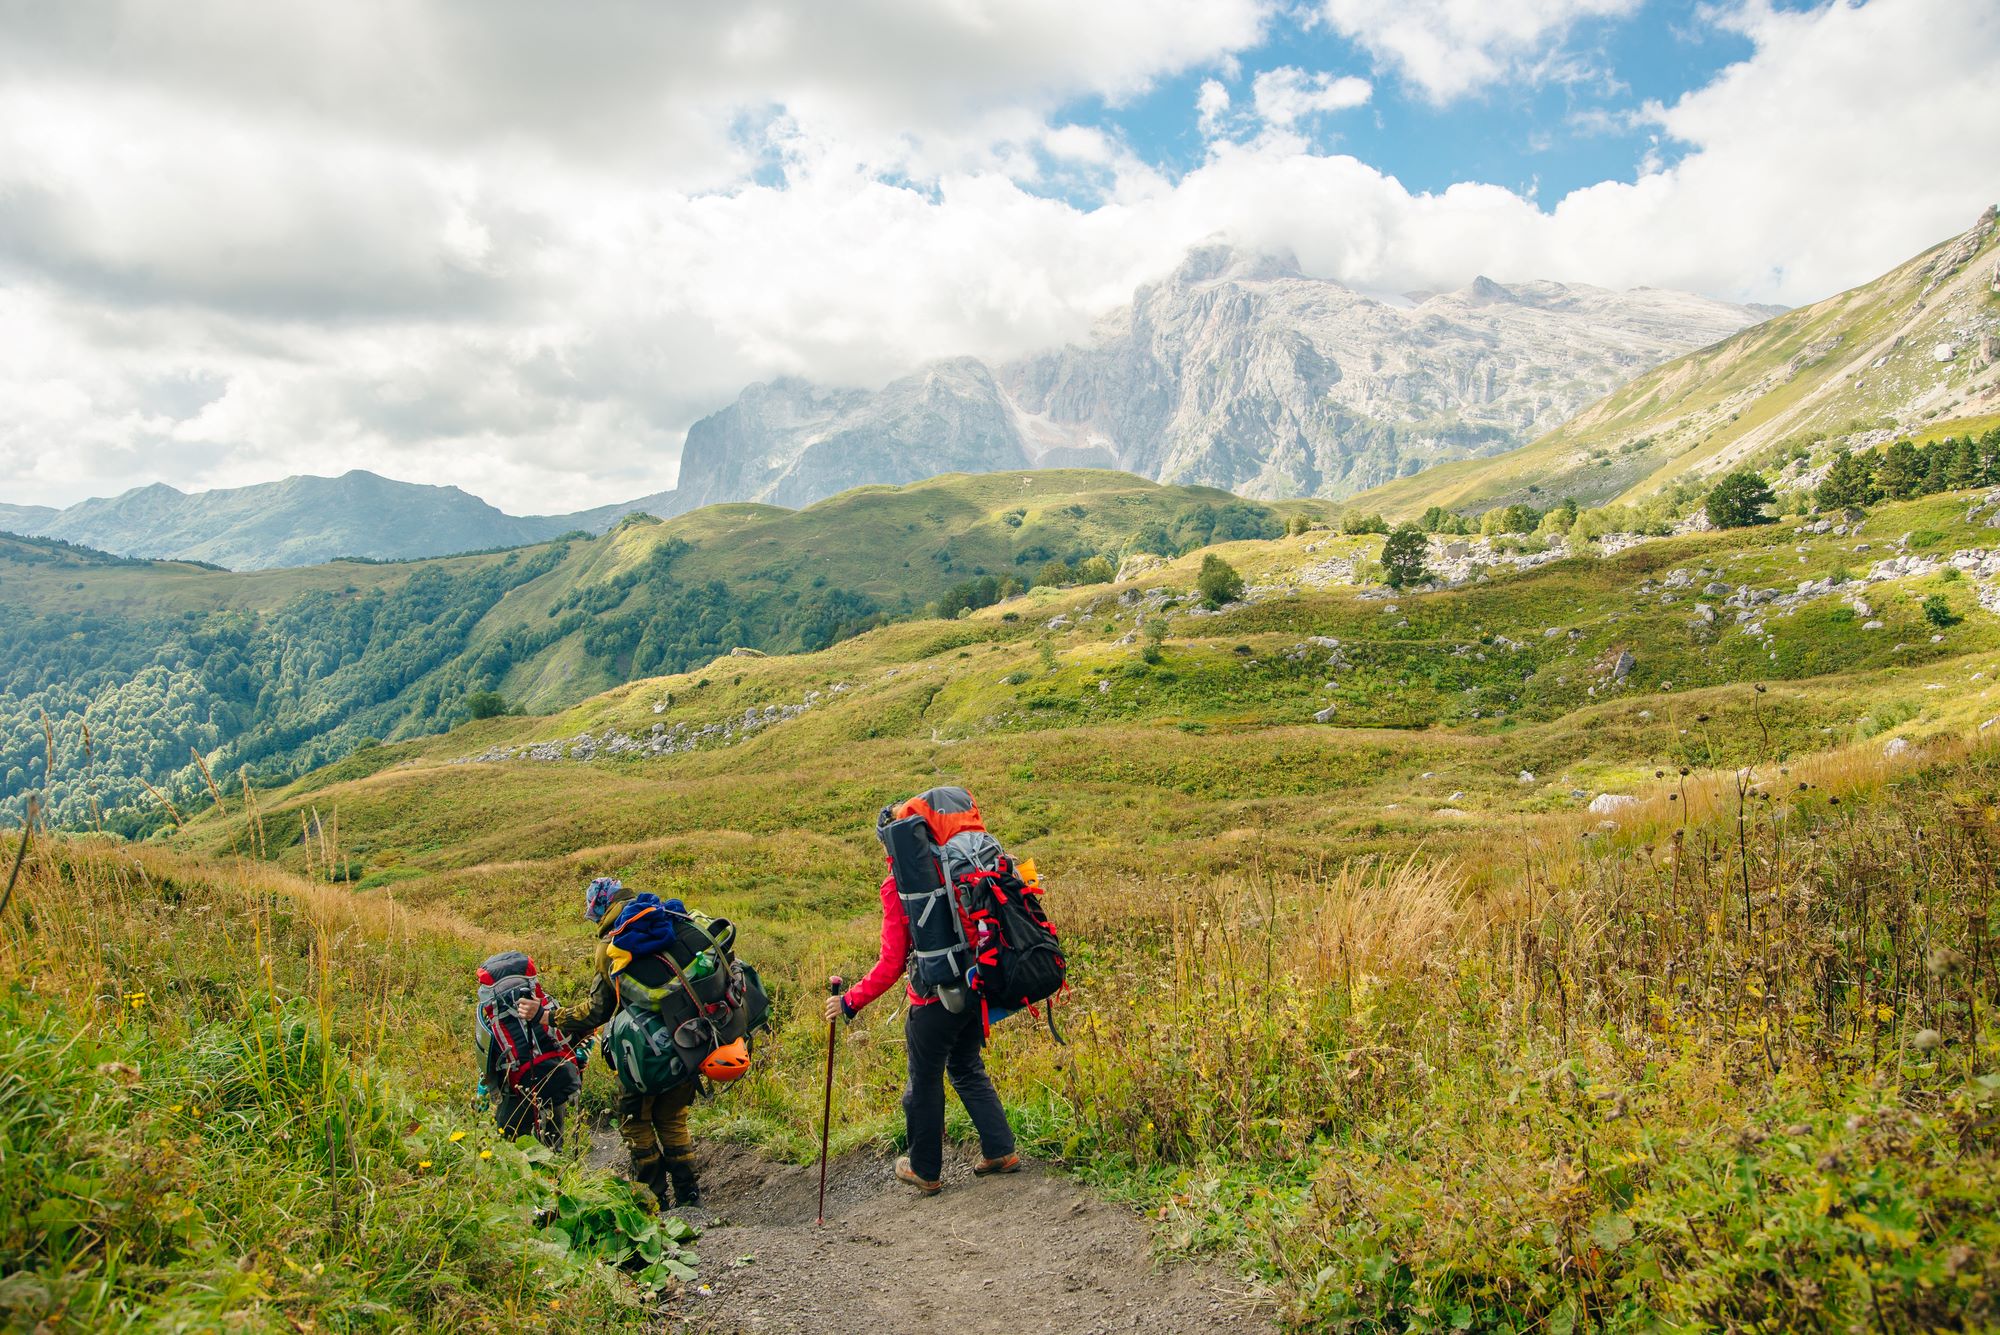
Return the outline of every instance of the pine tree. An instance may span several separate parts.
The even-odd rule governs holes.
[[[1815,492],[1815,501],[1823,509],[1863,508],[1881,497],[1874,480],[1874,471],[1869,458],[1843,450],[1837,452],[1827,475]]]
[[[1421,582],[1427,577],[1425,562],[1427,551],[1427,539],[1424,531],[1415,524],[1405,523],[1389,534],[1384,543],[1381,559],[1385,581],[1390,587],[1398,589]]]
[[[1774,503],[1775,497],[1765,480],[1754,471],[1743,470],[1726,475],[1708,494],[1705,501],[1705,510],[1710,523],[1717,528],[1733,528],[1772,522],[1772,517],[1765,513],[1766,508]]]
[[[1921,493],[1925,474],[1922,458],[1909,440],[1899,440],[1890,445],[1884,452],[1875,472],[1875,486],[1890,500],[1908,500]]]
[[[1974,439],[1969,434],[1958,439],[1955,443],[1947,473],[1949,488],[1954,490],[1974,487],[1980,484],[1983,470],[1980,450]]]

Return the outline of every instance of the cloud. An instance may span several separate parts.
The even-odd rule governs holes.
[[[1352,76],[1337,76],[1325,71],[1309,74],[1295,67],[1284,67],[1259,73],[1253,80],[1253,101],[1258,115],[1269,125],[1287,129],[1299,121],[1319,114],[1350,109],[1366,104],[1373,92],[1368,80]]]
[[[1381,68],[1394,69],[1432,102],[1443,103],[1537,68],[1546,76],[1574,80],[1592,75],[1574,61],[1552,61],[1554,49],[1580,19],[1629,15],[1638,8],[1641,0],[1323,0],[1318,12],[1331,27],[1372,54]]]
[[[494,8],[491,33],[445,4],[292,6],[281,23],[262,4],[177,6],[185,32],[145,4],[124,13],[133,42],[92,42],[68,17],[99,6],[43,6],[0,39],[0,500],[60,504],[162,477],[181,486],[228,485],[359,466],[418,481],[456,483],[518,512],[577,509],[669,485],[686,427],[751,381],[782,374],[874,385],[940,354],[1010,357],[1088,335],[1095,319],[1210,237],[1292,250],[1308,271],[1378,292],[1458,286],[1476,274],[1687,288],[1732,298],[1801,302],[1852,285],[1965,226],[1995,196],[2000,126],[1990,115],[1990,72],[2000,65],[2000,11],[1950,0],[1874,0],[1795,13],[1752,4],[1725,15],[1754,51],[1703,88],[1639,114],[1659,138],[1654,165],[1544,206],[1479,182],[1422,194],[1353,155],[1320,152],[1281,126],[1358,93],[1325,76],[1289,75],[1233,100],[1220,78],[1201,84],[1192,113],[1218,129],[1249,100],[1271,126],[1240,141],[1207,133],[1204,159],[1178,176],[1141,161],[1115,128],[1084,123],[1080,101],[1125,99],[1175,73],[1198,77],[1259,38],[1259,6],[1187,2],[1172,33],[1154,3],[866,4],[847,7],[867,33],[832,32],[820,6],[738,5],[725,22],[697,6],[601,5],[609,36],[550,31],[542,4]],[[669,12],[675,42],[657,36],[648,16]]]
[[[1222,82],[1212,78],[1204,81],[1199,87],[1196,98],[1196,107],[1200,132],[1206,138],[1215,136],[1220,131],[1224,118],[1230,110],[1232,101],[1230,93]]]

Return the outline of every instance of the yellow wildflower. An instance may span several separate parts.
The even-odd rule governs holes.
[[[462,1130],[458,1130],[452,1132],[448,1138],[450,1142],[455,1144],[461,1141],[465,1138],[466,1132]]]

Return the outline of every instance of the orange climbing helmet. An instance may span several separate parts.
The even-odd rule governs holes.
[[[700,1062],[700,1073],[713,1081],[724,1083],[736,1080],[748,1071],[750,1063],[750,1052],[746,1039],[739,1038],[718,1047]]]

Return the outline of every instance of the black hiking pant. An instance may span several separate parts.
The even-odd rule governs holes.
[[[531,1075],[512,1088],[503,1083],[495,1112],[496,1120],[503,1134],[510,1139],[533,1133],[551,1149],[560,1150],[563,1144],[568,1104],[581,1089],[580,1073],[572,1062],[564,1061],[550,1063],[538,1077]]]
[[[908,1083],[903,1097],[908,1155],[912,1171],[927,1181],[941,1178],[946,1104],[942,1080],[947,1075],[978,1132],[984,1157],[998,1158],[1014,1151],[1015,1140],[998,1095],[984,1067],[982,1053],[985,1037],[980,1011],[976,1004],[955,1015],[940,1003],[908,1007],[905,1030],[908,1059]]]

